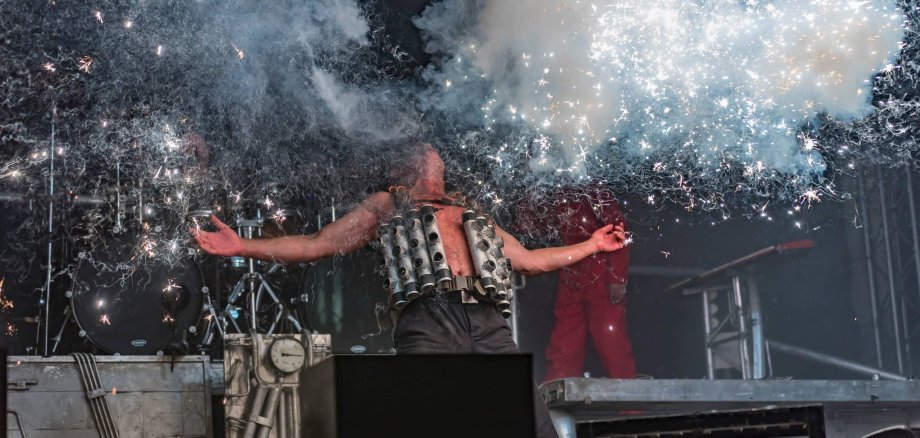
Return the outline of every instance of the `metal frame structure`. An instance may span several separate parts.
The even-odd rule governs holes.
[[[859,232],[862,238],[864,261],[862,265],[866,284],[853,287],[866,287],[871,307],[872,333],[875,366],[905,375],[918,375],[920,371],[920,318],[915,317],[920,313],[920,237],[918,231],[916,198],[914,182],[918,177],[909,167],[894,169],[884,169],[877,167],[859,176],[857,205],[861,220]]]
[[[813,242],[808,239],[769,246],[679,282],[671,286],[671,291],[680,291],[685,295],[700,295],[702,303],[703,330],[707,377],[710,381],[717,378],[716,369],[733,368],[739,370],[741,379],[764,379],[772,376],[771,348],[787,354],[863,374],[874,379],[907,380],[905,375],[842,358],[777,341],[768,340],[764,333],[763,314],[756,275],[756,264],[770,257],[807,250],[813,247]],[[726,311],[719,307],[719,297],[726,298]],[[737,349],[724,349],[733,343],[737,345]],[[737,354],[737,361],[731,358],[732,354]],[[722,359],[717,365],[716,358]]]
[[[711,380],[716,378],[716,360],[718,356],[732,367],[738,369],[742,379],[763,379],[772,374],[768,345],[763,328],[763,315],[754,264],[772,256],[810,249],[814,245],[809,239],[770,246],[673,284],[670,290],[680,291],[685,295],[700,295],[702,304],[703,330],[707,373],[706,377]],[[734,341],[737,346],[738,362],[734,361],[723,352],[721,347]],[[726,311],[719,307],[718,300],[725,297]]]

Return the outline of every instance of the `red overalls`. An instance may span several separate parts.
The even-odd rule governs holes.
[[[546,353],[548,367],[545,381],[582,375],[587,337],[589,331],[607,376],[611,378],[632,378],[635,374],[635,364],[626,324],[626,297],[613,304],[606,285],[615,284],[626,287],[629,247],[614,252],[597,254],[560,271],[557,296],[554,308],[554,323]],[[611,193],[602,188],[588,188],[587,193],[563,191],[564,203],[561,198],[554,213],[565,245],[570,245],[587,240],[596,229],[606,224],[625,224],[625,219]]]

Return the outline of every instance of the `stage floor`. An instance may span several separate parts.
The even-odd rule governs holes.
[[[621,424],[643,418],[683,416],[719,412],[747,410],[752,412],[766,409],[815,407],[823,415],[823,423],[828,437],[860,437],[888,426],[903,425],[920,428],[920,381],[844,380],[634,380],[583,378],[571,378],[549,382],[541,386],[541,392],[549,407],[564,427],[573,428],[576,423],[604,422]]]
[[[703,416],[715,412],[761,412],[772,409],[817,409],[827,436],[860,437],[888,426],[920,427],[920,381],[828,380],[633,380],[573,378],[550,382],[541,386],[541,393],[564,431],[591,424],[622,425],[629,421],[687,415]],[[106,400],[121,436],[213,436],[211,417],[223,418],[215,412],[224,408],[220,403],[211,403],[211,396],[223,394],[223,366],[203,356],[180,357],[174,362],[168,357],[146,356],[100,356],[95,358],[102,391],[95,395]],[[51,357],[15,356],[9,358],[9,409],[17,414],[8,414],[8,436],[19,437],[23,432],[30,437],[98,436],[92,410],[76,363],[71,355]]]

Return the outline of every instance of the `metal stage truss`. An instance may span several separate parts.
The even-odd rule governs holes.
[[[863,280],[861,285],[854,281],[854,288],[864,287],[869,302],[873,350],[867,354],[873,356],[875,366],[903,375],[914,376],[920,374],[920,278],[920,237],[918,233],[917,210],[918,194],[914,186],[920,182],[920,177],[909,168],[885,169],[876,167],[870,174],[864,174],[859,178],[857,204],[861,218],[860,229],[862,250],[864,257],[860,274]]]

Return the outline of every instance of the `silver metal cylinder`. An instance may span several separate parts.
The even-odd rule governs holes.
[[[385,224],[380,227],[378,238],[381,253],[383,256],[383,273],[385,277],[384,286],[390,296],[390,305],[396,309],[400,309],[408,303],[405,296],[398,273],[398,266],[394,252],[395,248],[392,242],[391,230],[389,224]]]
[[[421,219],[429,254],[431,260],[433,273],[436,283],[441,284],[451,281],[453,275],[446,258],[446,253],[444,248],[438,223],[435,213],[436,211],[434,207],[430,205],[425,205],[420,208]]]
[[[493,225],[489,223],[485,217],[480,216],[476,219],[480,222],[483,231],[482,234],[483,239],[489,243],[490,249],[487,253],[491,265],[495,266],[493,273],[496,283],[496,288],[489,298],[499,304],[499,309],[510,308],[510,303],[507,302],[507,291],[510,287],[510,280],[511,272],[505,268],[503,249],[504,245],[503,239],[497,234]]]
[[[282,391],[279,400],[276,418],[275,419],[275,438],[287,438],[289,429],[293,429],[290,423],[294,420],[289,419],[288,410],[289,412],[289,398],[286,391]]]
[[[477,218],[483,225],[483,238],[490,242],[491,250],[488,252],[491,262],[495,264],[496,268],[493,274],[496,281],[496,288],[490,297],[495,303],[503,317],[507,319],[512,317],[513,311],[510,300],[513,293],[512,274],[512,270],[510,261],[503,253],[504,242],[501,236],[497,233],[494,225],[489,222],[483,216]]]
[[[268,394],[266,398],[266,401],[261,412],[261,416],[271,422],[274,422],[277,409],[280,401],[281,389],[278,387],[272,387],[268,389]],[[257,438],[267,438],[272,429],[272,426],[263,426],[258,429]]]
[[[413,259],[418,285],[423,292],[427,292],[433,289],[435,285],[435,279],[433,271],[431,258],[429,254],[425,236],[425,232],[422,226],[420,212],[416,209],[410,209],[404,222],[408,233],[408,238],[409,250]]]
[[[250,419],[254,416],[260,415],[265,401],[265,394],[267,388],[260,384],[256,378],[251,379],[251,384],[255,389],[251,396],[252,401],[249,408],[241,418],[247,423],[241,437],[244,438],[254,438],[258,424]]]
[[[301,420],[301,415],[299,393],[295,388],[286,388],[290,395],[291,417],[293,420],[293,429],[292,438],[299,438],[301,430],[300,424]]]
[[[514,284],[514,273],[512,264],[510,258],[504,257],[500,263],[504,265],[504,269],[510,274],[505,282],[506,290],[506,298],[511,302],[514,298],[514,293],[515,289]]]
[[[506,298],[496,301],[496,306],[499,310],[502,316],[506,319],[508,319],[512,317],[514,313],[514,310],[511,302],[511,298],[506,296]]]
[[[391,221],[391,233],[394,250],[393,254],[397,262],[398,270],[398,274],[407,300],[410,301],[420,294],[417,282],[414,263],[410,252],[404,217],[397,215]]]
[[[470,210],[465,210],[462,216],[463,225],[469,249],[475,270],[480,279],[480,284],[487,293],[491,294],[495,292],[497,288],[496,281],[493,277],[493,273],[496,267],[495,262],[490,260],[489,253],[491,249],[491,243],[483,238],[483,224],[478,219],[474,211]]]

